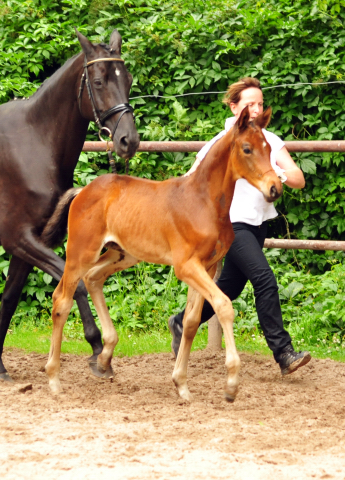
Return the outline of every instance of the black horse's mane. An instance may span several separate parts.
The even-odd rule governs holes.
[[[49,81],[50,80],[56,75],[59,73],[62,73],[65,69],[69,67],[70,63],[72,63],[77,56],[80,55],[80,51],[79,53],[70,58],[61,66],[49,77],[45,79],[34,93],[29,97],[26,99],[30,99],[36,96]]]
[[[28,100],[33,98],[37,95],[36,94],[40,93],[42,89],[46,84],[46,83],[59,73],[63,73],[64,69],[69,67],[70,63],[72,63],[76,57],[80,55],[81,51],[73,56],[66,60],[66,62],[61,66],[49,77],[45,79],[33,94],[29,97],[25,97],[20,99],[23,100]],[[110,52],[111,52],[111,50],[110,46],[102,42],[102,43],[97,44],[101,47]],[[17,98],[15,98],[11,101],[17,100]]]

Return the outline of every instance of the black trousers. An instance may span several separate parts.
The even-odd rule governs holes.
[[[291,338],[288,332],[284,329],[278,292],[277,282],[273,273],[262,250],[267,231],[267,225],[265,221],[260,227],[238,222],[233,224],[235,239],[225,257],[224,266],[220,277],[216,284],[231,300],[235,300],[242,292],[248,280],[253,284],[257,312],[259,321],[269,347],[273,352],[276,361],[282,349],[291,343]],[[212,306],[205,300],[201,318],[201,324],[207,321],[215,314]],[[175,316],[176,322],[182,325],[184,311]]]

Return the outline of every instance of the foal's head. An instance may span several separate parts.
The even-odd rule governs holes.
[[[132,82],[132,76],[128,71],[121,57],[121,49],[122,39],[116,28],[112,33],[110,38],[109,45],[102,44],[94,45],[84,36],[80,32],[76,32],[85,56],[86,75],[88,75],[90,88],[96,114],[100,118],[102,125],[106,127],[111,133],[114,143],[115,149],[117,154],[124,158],[129,158],[134,155],[139,145],[139,136],[136,130],[132,113],[128,111],[122,115],[121,107],[128,107],[129,97],[129,93]],[[81,114],[89,120],[95,121],[95,117],[92,105],[92,99],[88,98],[87,85],[83,90],[80,105]],[[116,111],[108,112],[108,110],[120,105],[120,111]],[[110,61],[100,59],[113,59]],[[102,114],[106,117],[103,121]]]
[[[270,107],[264,112],[253,120],[251,121],[248,106],[242,110],[240,117],[233,128],[234,140],[234,148],[232,149],[233,159],[233,166],[236,180],[240,178],[244,178],[251,184],[260,190],[268,202],[272,202],[276,200],[281,196],[283,189],[282,184],[273,169],[270,160],[271,147],[267,142],[263,134],[261,129],[266,127],[270,121],[271,111]]]

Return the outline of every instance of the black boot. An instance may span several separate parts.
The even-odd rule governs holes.
[[[171,347],[175,356],[176,359],[177,357],[181,341],[183,329],[181,325],[175,320],[175,316],[173,315],[169,318],[168,322],[168,326],[173,338],[172,337]]]
[[[296,352],[291,345],[287,345],[279,354],[277,359],[283,376],[290,374],[294,372],[299,368],[304,365],[305,365],[310,361],[311,357],[310,353],[307,351]]]

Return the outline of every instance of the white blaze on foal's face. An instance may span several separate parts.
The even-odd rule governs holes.
[[[115,72],[116,76],[120,76],[120,69],[119,71],[116,67]]]

